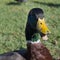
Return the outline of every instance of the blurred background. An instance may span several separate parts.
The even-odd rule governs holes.
[[[51,34],[49,35],[49,39],[50,40],[46,41],[41,40],[46,46],[50,51],[51,55],[55,58],[59,58],[60,56],[60,0],[0,0],[0,54],[11,51],[18,50],[22,48],[26,48],[26,44],[25,33],[25,28],[28,15],[28,14],[30,10],[30,9],[38,7],[38,8],[42,8],[44,12],[46,22],[48,26],[51,31]]]

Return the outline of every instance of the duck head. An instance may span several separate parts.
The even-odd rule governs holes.
[[[28,14],[28,21],[27,21],[27,26],[26,27],[27,28],[27,31],[29,34],[34,35],[34,33],[38,32],[38,33],[40,33],[41,36],[43,40],[47,40],[48,39],[48,36],[47,36],[50,33],[50,31],[47,26],[45,22],[45,19],[44,19],[44,13],[43,10],[39,8],[34,8],[29,12],[29,14]],[[27,27],[30,27],[30,28],[27,28]],[[29,32],[28,31],[29,31]],[[30,32],[30,33],[29,32]],[[29,36],[29,35],[28,36]]]

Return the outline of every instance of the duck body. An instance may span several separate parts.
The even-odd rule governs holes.
[[[33,43],[35,44],[29,43],[27,45],[27,51],[28,55],[27,60],[53,60],[51,55],[49,51],[43,44],[39,42],[40,43]]]

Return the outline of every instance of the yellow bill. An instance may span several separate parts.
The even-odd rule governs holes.
[[[44,18],[42,19],[39,18],[37,22],[37,29],[38,31],[43,33],[44,34],[46,35],[43,37],[42,36],[43,40],[45,39],[46,41],[48,39],[47,34],[51,32],[50,31],[47,26],[44,20]]]
[[[44,18],[41,20],[39,17],[37,24],[37,29],[44,34],[50,33],[50,31],[47,26],[44,20]]]

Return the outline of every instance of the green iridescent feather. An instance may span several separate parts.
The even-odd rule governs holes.
[[[32,37],[32,40],[33,42],[38,40],[39,38],[40,40],[40,34],[39,33],[35,33]]]

